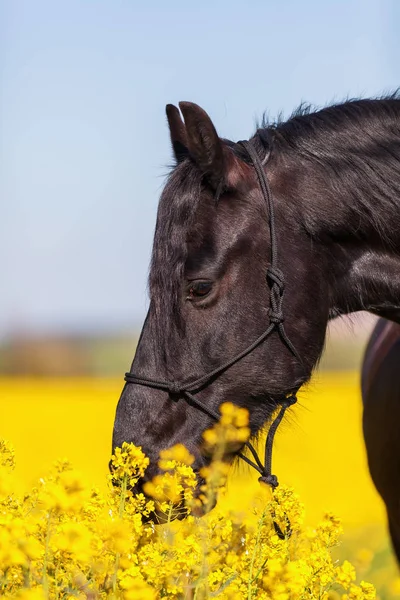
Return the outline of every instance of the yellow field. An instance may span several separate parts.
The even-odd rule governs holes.
[[[398,598],[395,580],[397,573],[388,548],[383,506],[369,478],[362,439],[361,422],[361,403],[357,373],[317,374],[308,389],[301,394],[298,405],[291,410],[276,437],[273,469],[281,481],[294,486],[306,506],[309,522],[315,522],[325,510],[332,510],[342,518],[346,532],[341,554],[353,560],[363,572],[363,576],[377,585],[381,598]],[[106,471],[110,452],[112,427],[116,404],[122,387],[122,380],[108,379],[68,379],[62,380],[0,379],[0,436],[10,440],[15,446],[17,458],[17,473],[23,485],[28,486],[44,473],[56,458],[68,457],[92,483],[102,485]],[[234,468],[230,483],[230,501],[236,504],[245,503],[257,486],[257,477],[241,465]]]

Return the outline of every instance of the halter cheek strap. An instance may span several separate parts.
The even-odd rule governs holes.
[[[282,342],[298,361],[302,365],[301,359],[293,344],[287,335],[284,327],[283,300],[285,285],[283,272],[278,268],[278,253],[273,198],[263,166],[255,149],[249,141],[237,142],[245,151],[256,172],[261,191],[267,206],[271,243],[271,253],[270,266],[267,270],[266,277],[270,290],[269,324],[267,328],[255,341],[242,351],[218,367],[195,380],[183,383],[136,376],[134,373],[125,373],[126,384],[135,384],[166,391],[178,400],[182,398],[190,405],[200,410],[216,421],[220,420],[220,415],[197,398],[196,392],[208,385],[215,377],[220,375],[249,354],[262,343],[276,330]],[[278,487],[278,481],[276,476],[272,474],[272,453],[274,437],[287,409],[297,401],[296,392],[287,396],[281,404],[279,412],[269,429],[265,447],[264,464],[260,459],[253,445],[249,441],[245,445],[249,450],[254,460],[249,458],[240,452],[238,456],[260,474],[259,481],[266,483],[273,488]]]

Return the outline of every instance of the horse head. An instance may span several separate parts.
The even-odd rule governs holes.
[[[196,104],[181,102],[180,107],[184,120],[175,106],[167,105],[167,115],[176,164],[162,193],[159,204],[149,279],[150,304],[131,369],[131,385],[125,386],[118,405],[113,434],[113,448],[129,441],[141,446],[152,462],[145,478],[155,476],[159,451],[178,443],[183,443],[195,457],[194,469],[198,472],[210,459],[203,450],[202,433],[211,425],[221,403],[227,400],[249,410],[251,432],[255,434],[271,417],[276,408],[307,379],[322,350],[329,308],[318,260],[318,248],[314,247],[299,221],[295,195],[286,192],[294,183],[284,179],[281,156],[274,153],[273,137],[260,130],[249,143],[265,172],[272,196],[273,207],[268,205],[255,169],[245,147],[220,138],[209,116]],[[270,327],[269,335],[227,368],[220,368],[249,348]],[[237,445],[226,450],[226,459],[230,461],[241,448]],[[282,331],[290,341],[291,349],[282,338]],[[196,410],[196,400],[205,410]],[[270,211],[274,211],[272,231]]]

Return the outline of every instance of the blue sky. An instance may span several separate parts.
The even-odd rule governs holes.
[[[171,157],[164,104],[184,100],[195,101],[209,112],[220,134],[236,140],[251,136],[256,119],[266,110],[272,116],[282,111],[287,114],[303,100],[319,105],[351,96],[380,94],[400,86],[400,3],[396,0],[262,0],[147,1],[97,0],[43,1],[0,0],[0,245],[2,290],[0,296],[0,337],[17,331],[46,332],[127,329],[140,325],[147,306],[146,282],[158,199]]]

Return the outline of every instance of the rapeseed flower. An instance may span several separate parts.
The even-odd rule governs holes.
[[[111,480],[119,485],[109,487],[106,494],[91,488],[67,461],[59,461],[29,494],[20,496],[8,487],[7,493],[0,496],[0,595],[8,599],[33,600],[104,600],[203,599],[217,597],[221,599],[300,600],[371,600],[376,597],[374,587],[361,580],[358,584],[354,567],[345,560],[340,566],[332,560],[331,551],[340,541],[341,523],[333,514],[326,514],[315,528],[304,528],[304,508],[293,490],[284,486],[257,497],[248,515],[217,506],[202,518],[196,517],[199,503],[206,509],[212,508],[218,495],[223,494],[228,467],[224,459],[226,447],[246,441],[249,434],[247,412],[228,403],[221,407],[221,420],[203,437],[212,462],[200,472],[200,481],[192,467],[194,458],[184,446],[178,445],[161,453],[159,463],[160,473],[145,485],[146,495],[133,493],[132,488],[144,474],[149,463],[141,448],[126,443],[113,454]],[[15,462],[11,445],[3,441],[0,445],[0,482],[11,474]],[[163,512],[166,517],[163,525],[156,525],[153,520]],[[186,516],[182,521],[171,521],[175,516]]]
[[[126,442],[124,442],[121,448],[115,448],[115,454],[111,456],[112,472],[112,478],[115,480],[121,480],[128,476],[130,485],[134,485],[139,478],[143,476],[149,464],[149,460],[142,451],[142,449]]]

